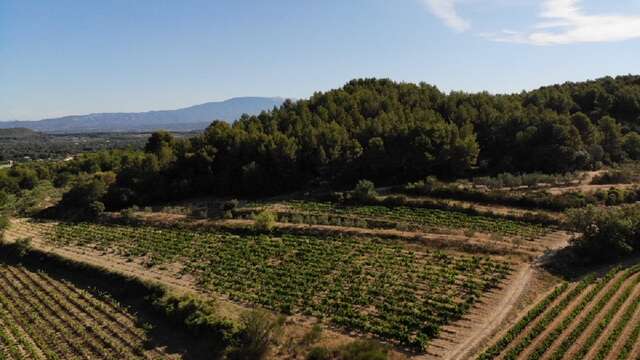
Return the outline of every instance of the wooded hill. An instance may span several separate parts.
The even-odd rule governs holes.
[[[380,185],[405,183],[433,175],[445,178],[540,171],[550,173],[594,168],[628,159],[640,159],[640,136],[636,132],[640,126],[640,76],[623,76],[579,83],[569,83],[511,95],[472,94],[457,92],[446,94],[427,84],[413,84],[373,79],[353,80],[340,89],[315,94],[308,100],[286,101],[280,108],[254,116],[244,116],[233,124],[215,120],[202,134],[186,139],[177,139],[165,132],[157,132],[150,137],[144,152],[114,152],[89,155],[57,169],[57,173],[74,172],[74,168],[109,172],[100,188],[107,189],[106,196],[96,194],[109,208],[150,203],[201,195],[268,195],[303,189],[331,189],[350,188],[360,179],[369,179]]]
[[[457,177],[473,173],[524,172],[560,172],[597,167],[602,164],[640,158],[640,137],[636,132],[640,125],[640,76],[623,76],[579,83],[567,83],[512,95],[471,94],[459,92],[445,94],[429,84],[413,84],[373,79],[353,80],[340,89],[314,94],[309,100],[287,101],[278,109],[255,116],[245,116],[232,125],[217,121],[211,124],[203,135],[179,143],[164,135],[153,136],[146,150],[159,158],[155,168],[164,176],[152,176],[152,184],[119,175],[117,186],[136,191],[162,188],[161,194],[228,193],[253,194],[278,193],[324,183],[336,186],[350,186],[358,179],[367,178],[379,184],[401,183],[431,175]]]

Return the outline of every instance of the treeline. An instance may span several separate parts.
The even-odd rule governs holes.
[[[433,175],[449,178],[473,174],[518,173],[539,171],[549,173],[587,169],[640,157],[640,136],[636,132],[640,123],[640,76],[626,76],[579,83],[569,83],[514,95],[502,95],[454,93],[447,95],[427,83],[419,85],[372,79],[354,80],[340,89],[315,94],[309,99],[295,102],[287,101],[280,108],[254,116],[245,116],[232,125],[217,121],[211,124],[202,135],[186,140],[176,140],[166,133],[154,134],[147,145],[146,152],[154,156],[119,174],[112,191],[116,199],[134,199],[139,202],[159,201],[187,196],[207,194],[264,195],[326,185],[334,188],[351,187],[359,179],[369,179],[380,185],[403,183]]]
[[[282,193],[300,189],[350,189],[360,179],[369,179],[379,185],[402,184],[432,175],[447,179],[459,177],[531,172],[562,173],[640,158],[640,136],[636,132],[640,124],[640,76],[625,76],[578,83],[569,83],[511,95],[452,93],[446,94],[427,84],[412,84],[373,79],[353,80],[340,89],[315,94],[308,100],[286,101],[281,107],[257,116],[244,116],[232,125],[216,120],[200,135],[187,139],[177,139],[167,132],[154,133],[150,138],[143,153],[131,152],[110,166],[86,164],[93,173],[110,172],[99,176],[104,185],[99,198],[108,208],[150,203],[201,195],[232,195],[253,196]],[[62,167],[56,174],[62,182],[67,171]],[[86,178],[81,181],[86,184],[95,180]]]

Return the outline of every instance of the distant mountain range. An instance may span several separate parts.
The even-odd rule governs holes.
[[[189,131],[203,129],[215,120],[222,120],[233,122],[243,114],[255,115],[265,110],[269,110],[282,104],[285,99],[279,98],[257,97],[241,97],[219,102],[210,102],[185,108],[173,110],[153,111],[134,113],[99,113],[84,115],[76,115],[32,121],[10,121],[0,122],[0,128],[25,128],[42,132],[55,133],[119,132],[149,131],[159,129],[178,131]]]

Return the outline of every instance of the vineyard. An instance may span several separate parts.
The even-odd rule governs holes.
[[[528,239],[534,239],[549,233],[548,226],[541,225],[495,217],[476,215],[453,211],[424,208],[406,207],[402,206],[390,207],[374,205],[360,206],[342,206],[330,203],[301,201],[290,201],[282,204],[285,209],[290,209],[290,211],[277,210],[283,214],[278,217],[288,222],[297,222],[298,214],[305,213],[314,215],[313,220],[320,224],[330,223],[332,219],[340,219],[342,225],[349,225],[361,227],[367,227],[374,223],[382,223],[385,228],[389,223],[394,225],[420,229],[427,231],[441,229],[458,230],[462,229],[506,236],[517,236]],[[260,204],[254,204],[257,209]]]
[[[148,346],[149,340],[144,329],[138,326],[138,319],[129,313],[126,309],[110,298],[95,295],[64,280],[55,279],[45,273],[28,271],[25,267],[1,264],[0,269],[0,359],[165,359],[171,357],[162,351]]]
[[[498,340],[478,357],[478,360],[493,359],[619,359],[638,359],[640,355],[640,308],[640,265],[623,270],[616,267],[600,279],[592,275],[575,284],[563,284],[557,287],[531,309],[510,329]]]
[[[237,302],[255,304],[284,313],[308,315],[326,319],[335,326],[377,336],[419,350],[424,350],[431,339],[437,337],[442,326],[460,318],[489,290],[499,286],[511,271],[511,265],[501,260],[467,255],[457,255],[434,251],[411,251],[395,243],[374,238],[324,237],[293,235],[238,235],[230,233],[199,232],[148,227],[112,226],[89,224],[60,224],[50,231],[49,241],[58,246],[92,248],[108,251],[130,259],[144,257],[154,264],[182,263],[182,272],[194,276],[202,290],[222,295]]]

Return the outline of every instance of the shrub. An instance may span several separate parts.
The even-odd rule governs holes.
[[[332,359],[333,356],[331,351],[325,347],[313,347],[308,354],[306,358],[308,360],[328,360]]]
[[[312,344],[316,342],[321,338],[322,334],[322,328],[319,324],[315,324],[309,332],[305,334],[302,340],[302,344],[308,345]]]
[[[230,359],[239,360],[257,360],[265,358],[271,344],[276,340],[279,335],[281,326],[281,322],[273,318],[268,312],[260,310],[253,310],[242,314],[240,319],[241,327],[237,346],[230,354]]]
[[[105,210],[105,206],[102,202],[98,201],[93,201],[95,202],[90,203],[87,210],[87,214],[89,217],[94,219],[97,218],[103,214]]]
[[[599,262],[613,260],[640,250],[640,242],[638,237],[640,233],[640,205],[629,205],[618,208],[597,208],[593,206],[589,206],[583,209],[575,209],[567,212],[567,223],[571,229],[581,233],[579,237],[573,240],[573,245],[581,254],[586,256],[588,261]]]
[[[261,231],[270,231],[274,228],[276,220],[276,215],[272,212],[268,210],[264,210],[256,215],[254,225],[255,229]]]
[[[607,171],[600,175],[594,177],[591,183],[594,184],[606,185],[609,184],[622,184],[631,183],[637,178],[632,171],[627,169],[623,169],[621,170],[611,170]]]
[[[239,201],[236,199],[231,199],[231,200],[224,202],[222,206],[222,210],[226,212],[227,211],[232,211],[236,209],[239,205]]]
[[[368,202],[372,200],[377,196],[377,192],[376,192],[374,183],[368,180],[360,180],[356,185],[356,186],[352,192],[353,199],[360,202]]]
[[[341,347],[339,351],[340,360],[386,360],[388,357],[388,349],[381,344],[375,341],[357,340]]]

